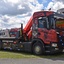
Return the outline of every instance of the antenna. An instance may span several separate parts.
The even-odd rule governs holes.
[[[50,11],[51,9],[52,8],[47,9]]]

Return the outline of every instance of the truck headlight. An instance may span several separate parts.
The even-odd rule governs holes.
[[[57,44],[58,43],[52,43],[52,47],[58,47]]]
[[[55,32],[58,34],[59,34],[59,32]]]

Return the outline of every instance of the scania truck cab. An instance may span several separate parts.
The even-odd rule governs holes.
[[[36,44],[34,44],[34,53],[38,52],[39,49],[40,49],[39,45],[44,48],[42,48],[42,50],[45,50],[46,53],[56,53],[56,52],[62,52],[64,46],[64,15],[57,13],[56,12],[46,11],[43,12],[43,11],[42,12],[36,12],[36,13],[34,13],[34,15],[33,15],[33,24],[32,24],[32,39],[35,39],[36,41],[33,42],[36,42]],[[42,44],[39,44],[39,42],[41,43],[42,42]],[[40,41],[42,41],[40,42]],[[38,45],[36,46],[36,45]],[[38,44],[37,44],[38,43]],[[43,45],[43,46],[42,45]],[[42,52],[41,53],[42,53]]]

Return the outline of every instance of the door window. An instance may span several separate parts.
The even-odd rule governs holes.
[[[38,20],[38,27],[41,28],[48,28],[48,22],[46,17],[39,17]]]

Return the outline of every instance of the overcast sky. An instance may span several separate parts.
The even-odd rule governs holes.
[[[25,26],[29,19],[35,11],[39,11],[43,9],[45,10],[49,10],[47,9],[51,8],[51,10],[56,11],[59,9],[64,7],[64,0],[0,0],[0,29],[7,28],[20,27],[20,24],[23,23],[24,25]]]

